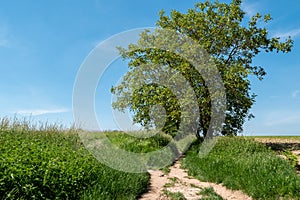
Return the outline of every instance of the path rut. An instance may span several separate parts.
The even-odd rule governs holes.
[[[151,175],[151,181],[149,191],[142,196],[139,200],[167,200],[168,198],[164,193],[164,189],[174,193],[176,192],[180,192],[184,195],[186,200],[196,200],[201,199],[202,196],[198,193],[203,189],[208,187],[212,187],[216,193],[224,199],[229,200],[252,200],[252,198],[241,191],[235,190],[231,190],[227,188],[222,185],[208,182],[203,182],[197,179],[188,176],[187,172],[180,168],[180,161],[177,161],[174,165],[170,167],[170,172],[166,175],[161,171],[148,171]]]

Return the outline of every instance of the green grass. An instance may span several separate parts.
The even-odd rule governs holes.
[[[9,120],[4,118],[0,120],[0,199],[134,199],[147,190],[150,178],[148,173],[132,174],[119,171],[110,168],[97,161],[84,147],[78,135],[78,131],[74,129],[65,129],[59,125],[41,124],[37,125],[25,120]],[[189,174],[206,181],[221,182],[226,186],[233,189],[240,189],[256,199],[278,199],[282,197],[289,199],[300,199],[300,178],[290,164],[277,156],[268,148],[264,145],[256,142],[252,139],[238,138],[221,138],[213,149],[204,159],[198,156],[199,144],[195,144],[187,153],[182,165],[189,170]],[[145,153],[157,150],[169,143],[170,137],[162,133],[147,136],[154,136],[145,139],[145,132],[131,132],[132,136],[119,132],[113,132],[105,132],[105,136],[109,138],[112,143],[128,151]],[[103,134],[89,132],[90,140],[102,139]],[[169,193],[173,198],[181,199],[183,195]],[[212,191],[211,196],[207,196],[208,199],[216,199]],[[296,140],[300,137],[288,137]],[[290,157],[294,164],[295,159]]]
[[[213,188],[212,187],[209,187],[205,188],[199,192],[200,196],[201,194],[202,196],[201,200],[223,200],[223,198],[215,192]]]
[[[60,126],[54,125],[53,126],[45,125],[39,127],[30,125],[27,121],[10,121],[6,119],[1,119],[0,124],[0,199],[135,199],[146,190],[149,184],[150,177],[148,173],[134,174],[117,171],[106,166],[97,161],[84,147],[81,143],[75,129],[63,130]]]
[[[205,158],[200,158],[198,154],[199,144],[196,144],[188,151],[186,156],[182,163],[183,167],[188,169],[188,174],[205,181],[210,181],[218,183],[222,183],[226,186],[232,189],[240,189],[255,199],[278,199],[281,197],[289,199],[300,199],[300,178],[296,173],[293,167],[287,162],[280,158],[272,151],[264,145],[254,141],[254,140],[241,137],[223,137],[218,139],[217,143],[209,154]]]
[[[167,183],[163,186],[166,187],[171,187],[175,186],[176,183],[178,183],[178,178],[176,177],[172,177],[174,178],[167,178],[171,181]]]
[[[182,193],[180,192],[171,192],[165,189],[164,191],[163,189],[164,194],[169,198],[167,199],[174,200],[184,200],[186,199]]]
[[[284,155],[286,159],[292,166],[296,168],[298,163],[298,157],[290,151],[288,150],[286,150],[282,152],[282,155]]]
[[[164,146],[165,146],[170,142],[172,138],[168,135],[161,132],[156,134],[151,137],[149,136],[150,137],[142,138],[146,136],[144,135],[141,137],[138,136],[144,133],[147,134],[147,132],[131,132],[132,135],[126,134],[122,132],[115,131],[113,132],[106,132],[106,135],[114,145],[116,145],[125,150],[128,151],[139,153],[145,153],[157,150]]]
[[[131,172],[137,172],[144,171],[147,169],[154,169],[152,170],[160,169],[167,166],[171,164],[179,153],[175,143],[171,140],[171,136],[160,132],[149,132],[145,131],[141,132],[132,132],[126,133],[118,131],[114,131],[110,132],[99,132],[101,133],[93,132],[82,132],[80,133],[83,143],[87,146],[89,151],[91,152],[100,159],[111,157],[115,159],[115,163],[109,164],[117,169],[124,169]],[[110,145],[117,149],[121,149],[126,151],[115,151],[107,150],[106,147],[110,146]],[[136,159],[131,156],[131,154],[127,154],[126,152],[140,153],[141,156],[137,156]],[[123,165],[122,160],[126,160],[128,161],[126,165]],[[104,148],[108,151],[103,151]],[[114,160],[108,160],[113,162]],[[161,147],[166,147],[164,149]],[[155,151],[160,150],[162,151]]]

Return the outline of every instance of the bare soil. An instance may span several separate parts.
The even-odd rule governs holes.
[[[149,191],[141,196],[140,200],[169,200],[168,196],[164,192],[165,190],[169,191],[173,193],[178,192],[182,193],[187,200],[197,200],[203,197],[198,193],[205,188],[212,187],[216,193],[224,199],[229,200],[251,200],[252,198],[241,191],[231,190],[225,187],[221,184],[217,184],[208,182],[203,182],[199,180],[189,176],[184,170],[180,168],[180,161],[177,161],[174,165],[170,167],[170,172],[167,174],[161,171],[149,171],[151,178]],[[281,151],[287,149],[293,149],[292,153],[298,156],[298,172],[300,175],[300,140],[296,139],[292,139],[270,138],[256,138],[257,141],[264,143],[271,148],[276,151]]]
[[[161,171],[148,171],[151,175],[151,181],[149,191],[142,196],[139,200],[166,200],[169,198],[164,193],[164,189],[173,193],[178,192],[183,194],[187,200],[196,200],[201,199],[202,196],[198,193],[203,189],[208,187],[212,187],[216,193],[224,199],[233,200],[251,200],[252,198],[240,191],[232,190],[229,189],[220,184],[199,181],[199,180],[189,176],[184,170],[180,168],[180,163],[178,160],[174,165],[170,167],[170,172],[167,174],[165,174]]]
[[[272,150],[277,151],[281,151],[289,149],[296,150],[300,150],[300,137],[262,137],[263,138],[258,137],[254,139],[257,141],[266,144],[266,146],[270,147]]]

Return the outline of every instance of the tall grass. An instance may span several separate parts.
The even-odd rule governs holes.
[[[278,199],[282,198],[291,199],[300,199],[300,178],[296,173],[293,167],[283,159],[275,155],[275,153],[267,148],[262,144],[255,142],[254,140],[236,137],[229,138],[223,137],[224,138],[219,138],[217,143],[209,154],[205,158],[200,158],[198,154],[200,144],[195,144],[187,153],[186,157],[183,161],[183,167],[188,169],[188,174],[205,181],[211,181],[224,184],[226,186],[233,189],[240,189],[255,199]]]
[[[106,136],[109,138],[112,143],[125,150],[128,151],[139,153],[145,153],[157,150],[164,146],[165,146],[171,141],[172,137],[162,132],[159,132],[152,136],[151,132],[149,137],[144,136],[150,132],[142,132],[144,131],[136,132],[132,132],[130,133],[131,135],[123,133],[124,132],[119,132],[113,131],[115,132],[106,132]],[[141,134],[145,134],[142,137]]]
[[[72,128],[67,129],[60,125],[47,123],[33,124],[30,120],[1,118],[0,126],[0,199],[135,199],[142,193],[147,190],[150,178],[149,173],[133,174],[118,171],[110,168],[97,161],[84,147],[78,135],[78,131]],[[256,199],[277,199],[281,198],[292,199],[300,199],[300,178],[295,172],[292,166],[263,145],[251,139],[239,138],[224,138],[219,139],[212,151],[204,158],[198,157],[199,144],[194,144],[188,152],[182,163],[183,167],[188,168],[189,174],[203,180],[221,183],[232,189],[240,189]],[[145,153],[159,149],[170,142],[170,137],[162,133],[157,134],[150,138],[136,137],[139,132],[135,133],[131,136],[120,132],[105,132],[106,136],[110,139],[112,143],[128,151]],[[91,133],[91,139],[97,139],[99,133]]]
[[[76,130],[72,129],[63,129],[62,126],[46,124],[37,126],[32,124],[27,120],[23,120],[13,119],[13,121],[3,117],[0,122],[0,199],[136,199],[137,196],[147,189],[150,177],[148,173],[132,174],[114,170],[98,162],[84,147],[81,143]]]
[[[69,128],[64,127],[62,124],[45,122],[35,122],[30,118],[22,118],[12,117],[14,118],[2,117],[4,118],[0,118],[0,129],[3,133],[4,131],[15,132],[29,132],[36,131],[34,132],[40,131],[57,132],[74,132],[75,128],[72,126]]]

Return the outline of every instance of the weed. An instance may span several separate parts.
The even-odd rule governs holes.
[[[298,160],[297,156],[290,151],[289,150],[285,150],[283,153],[283,154],[286,158],[287,161],[295,168],[297,166]]]
[[[209,187],[205,188],[198,193],[199,195],[203,195],[202,196],[201,200],[223,200],[223,198],[215,192],[213,188],[212,187]]]
[[[194,184],[190,184],[191,187],[201,189],[203,188],[199,186]]]
[[[175,177],[171,177],[173,178],[168,178],[171,182],[165,184],[164,187],[173,187],[177,182],[178,184],[178,179]]]
[[[170,165],[167,166],[161,169],[165,175],[169,174],[170,172]]]
[[[171,192],[167,190],[163,190],[164,194],[171,200],[186,200],[185,196],[180,192]]]

